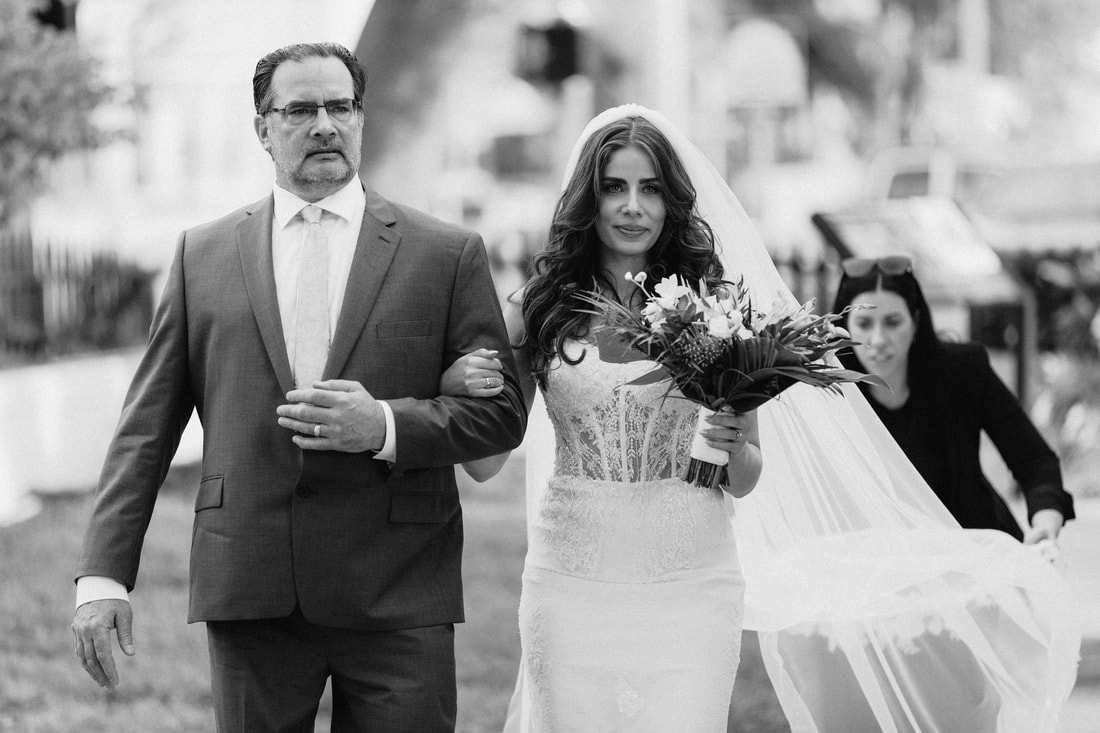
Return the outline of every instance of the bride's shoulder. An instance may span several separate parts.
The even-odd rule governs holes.
[[[507,297],[502,305],[502,311],[510,340],[514,344],[520,343],[525,332],[523,316],[523,303],[525,287],[521,287]]]
[[[527,289],[527,285],[523,285],[507,296],[506,303],[515,305],[521,307],[526,295]]]

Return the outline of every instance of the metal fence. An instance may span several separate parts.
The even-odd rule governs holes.
[[[141,343],[146,340],[153,309],[152,279],[155,274],[110,252],[79,253],[51,244],[38,244],[27,234],[0,231],[0,365],[36,361],[60,355],[113,348]]]
[[[812,299],[816,301],[813,312],[820,314],[830,311],[840,275],[837,265],[819,258],[805,258],[796,255],[785,258],[773,258],[775,265],[784,281],[800,303]],[[762,308],[768,308],[770,304],[758,304]]]

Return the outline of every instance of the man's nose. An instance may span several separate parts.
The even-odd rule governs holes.
[[[317,109],[317,115],[311,128],[311,134],[315,136],[330,136],[335,135],[337,131],[335,125],[328,113],[326,108],[322,106]]]

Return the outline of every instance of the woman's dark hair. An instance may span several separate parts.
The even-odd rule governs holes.
[[[930,309],[918,281],[911,270],[900,274],[886,274],[876,268],[863,277],[853,277],[843,274],[839,283],[832,313],[838,313],[850,305],[859,295],[881,289],[896,294],[904,300],[915,323],[915,332],[908,356],[908,386],[911,393],[923,400],[934,389],[940,370],[941,342],[935,331]],[[846,367],[863,371],[867,370],[850,349],[837,355]],[[838,324],[847,329],[849,314],[845,314]]]
[[[564,355],[563,341],[588,336],[590,315],[580,311],[588,307],[578,296],[584,292],[599,288],[614,296],[616,289],[610,274],[599,269],[601,245],[595,226],[599,213],[602,177],[613,152],[631,146],[646,153],[656,172],[666,209],[664,226],[648,257],[647,270],[651,281],[675,274],[693,283],[703,279],[714,288],[722,283],[723,273],[711,229],[696,211],[696,192],[682,164],[666,137],[647,119],[635,116],[616,120],[594,133],[584,144],[571,179],[560,196],[545,248],[533,257],[523,299],[523,317],[533,373],[542,386],[555,355],[575,364]]]

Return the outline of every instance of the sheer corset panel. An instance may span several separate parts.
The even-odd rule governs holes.
[[[578,364],[559,363],[549,374],[545,402],[558,439],[554,474],[544,490],[530,531],[528,564],[561,573],[612,582],[655,582],[675,579],[684,573],[725,568],[738,577],[736,549],[729,520],[730,502],[723,492],[689,485],[678,478],[686,468],[697,410],[694,404],[667,393],[667,382],[641,386],[625,384],[655,367],[653,362],[608,363],[600,360],[596,346],[587,343],[585,358]],[[573,359],[582,346],[573,342],[566,353]]]
[[[678,391],[668,392],[667,382],[639,386],[626,384],[656,368],[655,362],[642,360],[625,363],[602,362],[596,344],[571,341],[565,344],[566,355],[572,360],[584,352],[583,360],[574,366],[558,359],[549,373],[545,402],[557,439],[554,475],[583,477],[595,480],[641,482],[681,476],[686,468],[691,441],[696,421],[697,407],[680,396]]]

